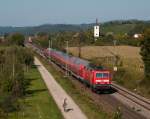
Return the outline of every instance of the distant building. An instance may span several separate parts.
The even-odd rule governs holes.
[[[142,34],[135,34],[132,36],[136,39],[143,37],[142,36]]]
[[[29,35],[28,42],[32,43],[32,40],[33,38],[34,37],[30,36]]]
[[[96,41],[97,39],[98,37],[99,39],[100,33],[100,27],[98,23],[98,19],[96,19],[96,23],[94,27],[94,37]]]
[[[98,26],[94,26],[94,37],[97,38],[99,37],[99,26],[97,25]]]

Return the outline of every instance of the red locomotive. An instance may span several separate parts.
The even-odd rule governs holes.
[[[89,63],[91,62],[78,58],[79,57],[70,56],[65,53],[55,50],[47,48],[43,51],[45,56],[49,58],[50,57],[53,62],[54,62],[66,70],[68,70],[68,72],[79,79],[86,84],[90,86],[92,90],[96,91],[97,90],[106,89],[110,89],[111,87],[111,75],[110,71],[105,69],[102,67],[98,67],[91,64]]]

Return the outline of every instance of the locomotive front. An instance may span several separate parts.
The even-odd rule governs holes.
[[[100,90],[105,89],[110,89],[111,87],[111,74],[109,70],[97,70],[93,72],[94,77],[93,82],[93,88],[98,89],[102,89]]]

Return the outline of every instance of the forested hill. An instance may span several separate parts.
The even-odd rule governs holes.
[[[92,23],[90,24],[83,24],[77,25],[69,24],[71,25],[67,24],[46,24],[38,26],[28,27],[0,27],[0,35],[4,35],[6,33],[10,33],[17,32],[21,33],[25,35],[30,35],[40,32],[50,32],[67,31],[76,31],[85,30],[93,27],[94,24]],[[127,33],[133,29],[138,26],[139,28],[140,25],[140,28],[138,29],[140,29],[144,26],[145,26],[149,27],[150,25],[150,21],[146,21],[132,20],[115,20],[117,21],[112,21],[99,24],[101,25],[101,30],[104,32],[122,33]]]
[[[91,25],[93,24],[87,24],[75,25],[59,24],[51,25],[53,24],[45,24],[43,25],[31,27],[0,27],[0,35],[4,35],[6,33],[10,33],[17,32],[21,33],[25,35],[30,35],[40,32],[57,32],[61,31],[59,32],[64,31],[76,31],[85,30],[93,26]]]

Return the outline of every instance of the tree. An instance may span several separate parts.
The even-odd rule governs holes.
[[[84,32],[83,31],[79,31],[81,32],[75,34],[74,37],[77,41],[78,49],[78,57],[81,57],[81,50],[83,43],[85,43],[86,36]]]
[[[141,43],[141,52],[140,53],[142,57],[143,63],[144,61],[144,65],[145,77],[149,79],[150,79],[150,29],[146,29],[148,30],[145,30],[144,34],[144,38]]]
[[[10,43],[15,45],[24,46],[24,42],[25,38],[24,35],[23,35],[19,33],[15,33],[11,35],[10,34],[9,39]]]
[[[40,37],[44,37],[48,35],[46,32],[40,32],[36,34],[38,35],[36,36]]]
[[[79,51],[78,57],[81,57],[81,51],[82,45],[85,40],[85,36],[83,31],[81,31],[79,35],[78,47]]]

